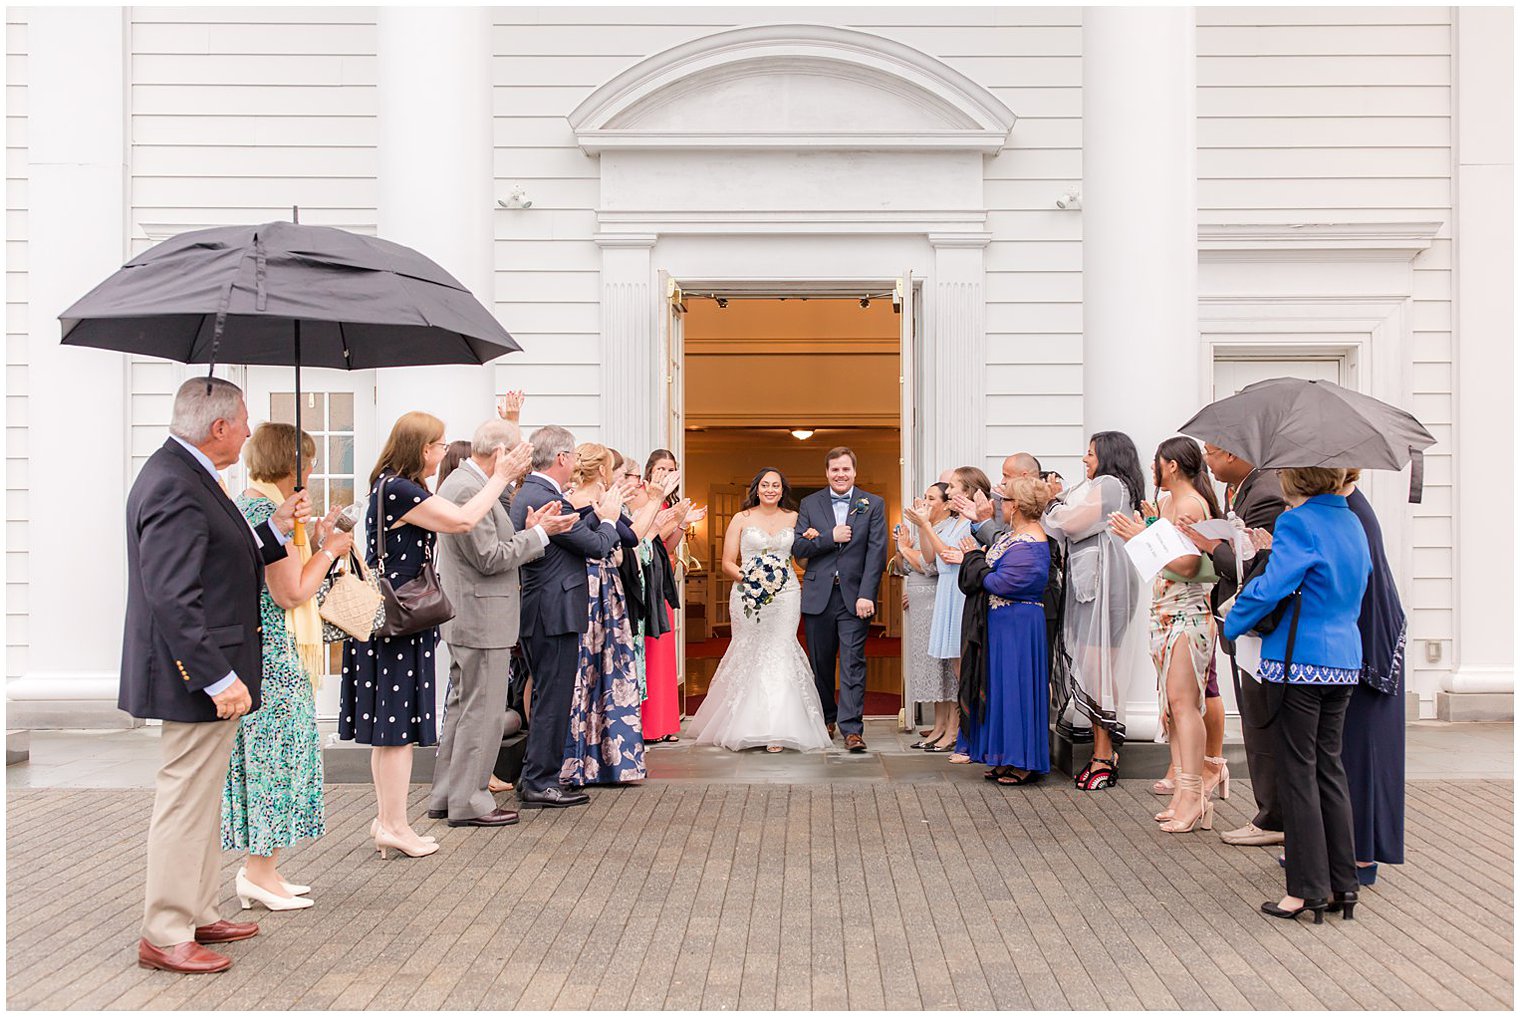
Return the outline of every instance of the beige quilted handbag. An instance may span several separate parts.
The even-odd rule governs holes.
[[[375,577],[354,554],[347,557],[348,567],[329,574],[318,593],[319,613],[324,623],[324,642],[336,642],[351,638],[365,643],[385,620],[384,600]]]

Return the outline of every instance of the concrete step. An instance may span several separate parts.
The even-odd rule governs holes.
[[[28,761],[30,757],[30,730],[7,730],[6,735],[6,766]]]
[[[1436,694],[1436,711],[1438,720],[1450,722],[1505,722],[1514,720],[1514,693],[1453,693],[1439,690]]]

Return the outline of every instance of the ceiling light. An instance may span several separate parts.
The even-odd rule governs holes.
[[[859,303],[862,308],[868,308],[870,305],[870,300],[869,296],[860,299]]]
[[[790,433],[794,438],[800,441],[804,441],[812,437],[815,432],[810,429],[804,429],[800,428],[791,430]]]
[[[729,305],[729,300],[725,297],[717,297],[716,300],[717,306],[721,309],[726,309]]]

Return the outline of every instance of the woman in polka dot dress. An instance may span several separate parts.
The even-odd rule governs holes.
[[[410,782],[413,746],[437,745],[437,628],[410,635],[345,642],[338,737],[372,746],[372,771],[376,784],[378,816],[371,829],[382,857],[392,848],[416,858],[437,851],[437,843],[414,832],[406,816],[406,800]],[[425,485],[447,452],[443,422],[430,414],[413,411],[397,420],[372,474],[366,526],[368,565],[376,568],[379,558],[378,534],[385,534],[386,578],[396,587],[417,576],[432,555],[437,532],[464,533],[473,528],[498,500],[509,481],[525,473],[532,450],[525,444],[499,453],[492,479],[463,507],[431,494]]]

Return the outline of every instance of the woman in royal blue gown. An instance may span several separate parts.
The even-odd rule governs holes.
[[[963,743],[972,760],[989,766],[986,776],[1005,786],[1023,785],[1049,769],[1049,660],[1043,598],[1050,567],[1050,550],[1039,520],[1051,496],[1047,484],[1034,478],[1017,478],[1004,484],[1003,504],[1011,526],[986,552],[968,547],[958,581],[968,596],[966,612],[976,614],[965,624],[966,644],[962,659],[961,709]]]

